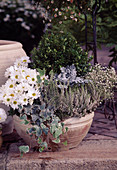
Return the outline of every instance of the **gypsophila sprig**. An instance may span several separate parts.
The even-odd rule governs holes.
[[[109,68],[104,66],[102,66],[99,64],[98,64],[93,67],[92,68],[92,72],[89,72],[86,77],[88,79],[92,81],[94,85],[97,89],[98,93],[102,94],[101,95],[101,100],[109,99],[113,97],[113,89],[116,85],[117,81],[117,76],[114,68],[113,67]]]

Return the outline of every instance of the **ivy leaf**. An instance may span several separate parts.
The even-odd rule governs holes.
[[[65,144],[63,145],[67,146],[67,141],[66,141],[62,143]]]
[[[26,120],[28,118],[26,117],[28,116],[24,115],[19,118],[22,120]]]
[[[39,75],[37,77],[37,82],[40,84],[42,81]]]
[[[39,72],[40,76],[40,77],[44,76],[45,72],[45,68],[42,70],[38,68],[37,71]]]
[[[42,139],[40,138],[38,138],[38,142],[37,140],[38,144],[40,144],[42,143]]]
[[[58,137],[56,140],[51,140],[55,143],[60,143],[60,139]]]
[[[48,84],[48,80],[44,80],[44,85],[47,86]]]
[[[42,142],[41,145],[42,147],[47,148],[47,143],[46,142]]]
[[[19,147],[20,153],[21,158],[23,155],[23,153],[25,153],[29,152],[29,146],[28,145],[26,146],[21,146]]]
[[[68,132],[68,127],[65,127],[66,132]]]
[[[56,126],[54,123],[50,128],[50,133],[53,134],[55,132]]]
[[[36,131],[36,128],[34,127],[30,128],[29,127],[28,132],[31,133]]]
[[[40,148],[39,147],[39,152],[43,152],[43,151],[45,147],[44,146]]]
[[[26,120],[24,122],[25,125],[29,124],[29,122],[30,121]]]
[[[62,133],[62,127],[58,127],[55,131],[55,138],[59,137]]]
[[[48,127],[47,127],[42,123],[41,122],[41,127],[43,131],[45,134],[46,136],[48,133],[48,129],[49,131]]]
[[[19,109],[22,109],[22,106],[20,105],[18,105]]]
[[[42,131],[40,127],[39,127],[37,128],[36,129],[36,136],[39,137],[42,135]]]

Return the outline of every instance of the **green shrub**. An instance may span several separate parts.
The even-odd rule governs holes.
[[[82,76],[89,71],[90,67],[90,63],[89,62],[92,58],[93,57],[88,57],[88,53],[83,50],[78,44],[75,38],[68,33],[58,33],[60,34],[51,33],[47,32],[42,38],[38,45],[38,48],[34,48],[31,52],[31,58],[33,62],[33,65],[30,67],[37,68],[45,68],[47,72],[48,73],[52,68],[54,72],[59,73],[61,67],[67,67],[65,66],[70,65],[74,64],[76,68],[78,75],[80,75]]]

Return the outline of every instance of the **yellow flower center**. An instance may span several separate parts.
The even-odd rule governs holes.
[[[24,97],[24,102],[27,101],[26,97],[25,99]]]
[[[10,98],[7,98],[8,103],[10,100]]]
[[[25,78],[27,79],[27,78],[31,76],[27,75]]]
[[[10,94],[10,96],[14,97],[14,94]]]
[[[17,104],[17,101],[14,101],[13,104]]]
[[[23,62],[27,62],[27,60],[23,60]]]
[[[13,88],[13,84],[12,83],[9,87],[9,88]]]
[[[6,95],[5,93],[3,97],[7,96]]]
[[[35,78],[32,78],[32,81],[35,81]]]
[[[36,93],[33,93],[32,96],[36,96]]]

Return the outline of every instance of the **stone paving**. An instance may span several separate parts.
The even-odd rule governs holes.
[[[117,170],[117,130],[115,126],[115,120],[111,121],[105,118],[105,116],[103,112],[103,110],[97,110],[95,113],[94,120],[91,127],[89,132],[87,135],[78,147],[70,150],[69,151],[57,152],[45,152],[43,153],[31,152],[27,154],[24,154],[23,158],[20,157],[20,152],[19,154],[18,146],[19,146],[25,143],[24,142],[18,135],[15,130],[12,134],[3,136],[3,140],[4,140],[2,147],[0,150],[0,170]],[[117,103],[117,93],[115,97]]]

